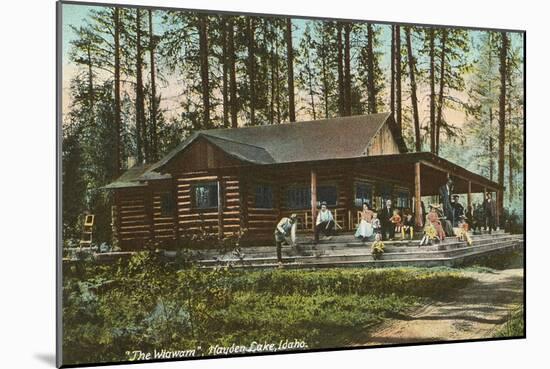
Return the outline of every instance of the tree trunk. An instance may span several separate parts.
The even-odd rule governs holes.
[[[254,47],[255,42],[254,37],[255,29],[252,17],[248,17],[247,22],[248,51],[248,71],[249,77],[250,109],[250,125],[255,126],[255,106],[256,102],[255,95],[255,64]]]
[[[494,146],[492,134],[493,112],[492,108],[490,108],[489,111],[489,142],[488,140],[489,148],[489,179],[492,181],[494,177]]]
[[[395,121],[395,62],[396,58],[395,47],[395,25],[392,25],[391,28],[392,35],[391,36],[391,47],[390,58],[391,62],[390,71],[390,111]]]
[[[512,133],[512,121],[511,116],[512,110],[512,106],[508,98],[508,124],[509,130],[508,141],[508,157],[509,181],[508,179],[509,185],[508,187],[509,197],[510,206],[513,200],[514,194],[514,169],[512,164],[513,156]]]
[[[276,85],[278,82],[276,78],[276,73],[275,71],[277,67],[276,62],[275,54],[276,46],[273,45],[277,42],[276,37],[276,33],[273,32],[273,24],[271,24],[270,29],[272,36],[275,37],[275,41],[272,39],[271,41],[269,54],[270,58],[270,89],[269,110],[269,114],[268,119],[270,124],[274,124],[275,118],[275,103]]]
[[[227,17],[223,16],[221,19],[222,25],[222,93],[223,115],[223,127],[230,127],[229,113],[230,107],[229,108],[228,84],[228,70],[229,72],[228,53],[227,36],[228,32]]]
[[[201,73],[201,90],[203,106],[203,111],[202,128],[207,129],[211,128],[210,115],[210,100],[209,73],[208,50],[208,21],[206,15],[199,15],[198,25],[199,37],[200,75]]]
[[[306,61],[308,66],[307,70],[308,76],[308,85],[309,89],[310,103],[312,111],[313,116],[313,120],[316,120],[317,118],[315,106],[315,95],[313,87],[313,76],[311,71],[311,67],[310,63],[311,63],[309,52],[307,56],[307,61]]]
[[[324,56],[321,61],[322,63],[323,93],[325,118],[329,119],[329,98],[328,85],[327,74],[326,59]]]
[[[290,122],[296,122],[295,111],[295,104],[294,81],[294,68],[293,63],[294,56],[293,56],[292,33],[292,25],[291,18],[286,18],[286,34],[287,56],[288,82],[289,111],[289,118]]]
[[[121,96],[120,65],[120,8],[114,7],[113,13],[114,33],[114,107],[115,129],[116,139],[115,143],[116,147],[115,149],[116,153],[116,165],[115,176],[117,177],[121,174],[122,162],[121,137],[122,133],[121,128]]]
[[[92,127],[94,123],[94,107],[95,103],[94,94],[93,73],[91,53],[91,46],[88,42],[87,46],[88,70],[88,95],[89,103],[90,123]]]
[[[435,141],[435,154],[438,155],[440,147],[440,130],[443,123],[442,120],[442,115],[444,100],[445,74],[445,69],[446,65],[445,61],[446,55],[446,50],[447,30],[443,29],[442,32],[441,48],[440,67],[439,93],[438,99],[437,110],[436,128]]]
[[[374,62],[373,41],[374,33],[371,24],[367,24],[367,38],[368,36],[367,45],[367,78],[368,100],[368,112],[372,114],[377,112],[376,102],[376,98]]]
[[[137,134],[136,138],[137,148],[137,160],[139,165],[148,160],[148,150],[146,137],[145,116],[144,99],[142,69],[143,67],[141,37],[142,37],[141,24],[141,10],[136,8],[136,122]]]
[[[396,102],[396,122],[401,133],[402,130],[402,105],[401,72],[401,37],[400,26],[396,24],[395,35],[395,62],[396,96],[395,95]]]
[[[340,116],[345,116],[345,104],[344,81],[343,57],[342,34],[342,24],[338,21],[336,25],[337,27],[337,58],[338,80],[338,107]]]
[[[347,21],[344,26],[344,81],[345,85],[344,87],[345,115],[350,116],[351,114],[351,60],[350,53],[351,49],[350,44],[351,24]]]
[[[280,68],[279,61],[279,53],[278,55],[279,48],[279,44],[280,43],[276,42],[275,47],[275,79],[276,83],[275,90],[275,94],[276,116],[276,120],[279,125],[281,122],[281,105],[280,92],[279,69]]]
[[[502,31],[501,35],[502,43],[500,49],[500,65],[499,69],[500,75],[500,83],[499,110],[499,142],[498,165],[498,182],[500,186],[504,187],[504,178],[505,146],[506,111],[506,87],[507,65],[508,41],[506,33]],[[497,213],[501,214],[503,207],[503,196],[499,196],[497,205],[499,209]]]
[[[150,9],[148,10],[149,30],[149,37],[150,59],[151,81],[151,87],[150,128],[150,137],[151,142],[150,145],[151,157],[152,161],[158,160],[158,148],[157,125],[156,121],[158,112],[157,102],[156,83],[156,67],[154,49],[155,51],[155,45],[152,20],[153,18],[152,10]]]
[[[236,75],[235,55],[234,36],[234,24],[233,17],[230,17],[228,23],[228,53],[229,75],[230,104],[231,110],[231,128],[238,128],[237,111],[237,98]]]
[[[513,133],[512,110],[512,104],[510,96],[507,100],[508,112],[507,116],[508,126],[508,165],[509,171],[508,175],[509,177],[508,181],[509,183],[508,190],[510,207],[514,197],[515,182],[514,184],[514,166],[512,165],[513,161],[513,146],[512,139]],[[507,75],[508,85],[512,91],[512,88],[510,65],[507,68]]]
[[[416,61],[413,55],[412,50],[412,45],[410,27],[406,27],[405,29],[407,49],[408,60],[409,70],[409,74],[411,89],[411,102],[413,110],[413,118],[415,134],[415,148],[417,152],[421,151],[421,144],[420,129],[418,109],[417,92],[417,88],[415,79]]]
[[[435,125],[436,127],[435,118],[435,101],[436,97],[435,92],[435,29],[430,27],[429,34],[429,50],[430,68],[429,73],[430,95],[430,103],[429,101],[430,109],[430,150],[432,153],[436,153],[436,139],[435,141],[436,132]]]

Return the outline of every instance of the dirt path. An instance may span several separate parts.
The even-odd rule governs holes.
[[[464,274],[476,280],[461,290],[457,294],[447,301],[435,303],[421,307],[408,316],[389,320],[371,334],[367,342],[361,345],[396,344],[429,341],[475,339],[492,337],[495,330],[506,321],[508,314],[512,309],[523,301],[523,269],[510,269],[491,273],[480,273],[468,272]]]

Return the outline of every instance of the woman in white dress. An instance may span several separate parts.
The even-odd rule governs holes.
[[[363,240],[369,239],[373,234],[372,220],[373,216],[373,211],[369,209],[368,203],[364,203],[363,208],[360,214],[361,218],[355,234],[355,238],[360,238]]]

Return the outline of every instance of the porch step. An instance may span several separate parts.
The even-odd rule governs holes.
[[[282,251],[283,257],[288,257],[332,255],[359,255],[370,254],[372,242],[363,243],[359,242],[353,243],[330,243],[314,245],[310,244],[302,244],[297,247],[283,246]],[[411,254],[440,251],[452,250],[466,247],[466,243],[462,241],[458,241],[456,237],[452,237],[439,244],[419,247],[419,241],[408,242],[396,241],[391,241],[385,242],[385,255],[396,253],[399,254]],[[232,252],[221,254],[216,250],[203,250],[195,252],[195,258],[205,260],[235,260],[274,257],[276,256],[276,250],[274,245],[269,246],[249,247],[241,248],[239,256]],[[503,234],[488,237],[478,236],[473,236],[473,246],[477,246],[496,241],[501,242],[516,238],[516,235]]]
[[[297,266],[301,267],[334,266],[358,266],[362,265],[383,266],[409,265],[422,266],[449,265],[459,262],[463,259],[500,250],[509,249],[523,246],[523,235],[509,235],[504,237],[499,237],[489,241],[479,240],[471,246],[466,246],[464,242],[461,247],[440,250],[426,249],[417,247],[415,251],[392,252],[388,250],[383,255],[381,260],[374,260],[370,252],[370,248],[359,250],[363,252],[347,253],[320,252],[312,255],[284,255],[285,267]],[[229,263],[234,267],[269,267],[277,264],[277,260],[275,255],[256,257],[249,257],[245,255],[242,259],[230,258],[204,259],[198,262],[206,267]]]

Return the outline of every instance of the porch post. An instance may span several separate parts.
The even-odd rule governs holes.
[[[422,210],[421,203],[421,176],[420,163],[416,161],[415,166],[415,178],[414,182],[415,192],[415,223],[417,227],[421,227],[423,222],[422,217],[423,219],[424,214],[421,214]]]
[[[221,174],[219,174],[218,177],[218,194],[217,192],[218,200],[218,237],[219,239],[223,239],[224,234],[223,225],[223,183]]]
[[[472,190],[471,181],[468,181],[468,185],[467,202],[467,209],[471,209],[472,205]],[[471,216],[472,215],[468,213],[467,216]]]
[[[500,205],[501,195],[502,197],[500,190],[496,190],[498,191],[495,191],[496,201],[496,207],[495,221],[497,228],[501,229],[500,228],[500,224],[499,220],[500,220],[501,209]]]
[[[311,168],[311,205],[312,223],[312,227],[314,231],[315,229],[315,225],[317,213],[317,174],[315,170]]]

